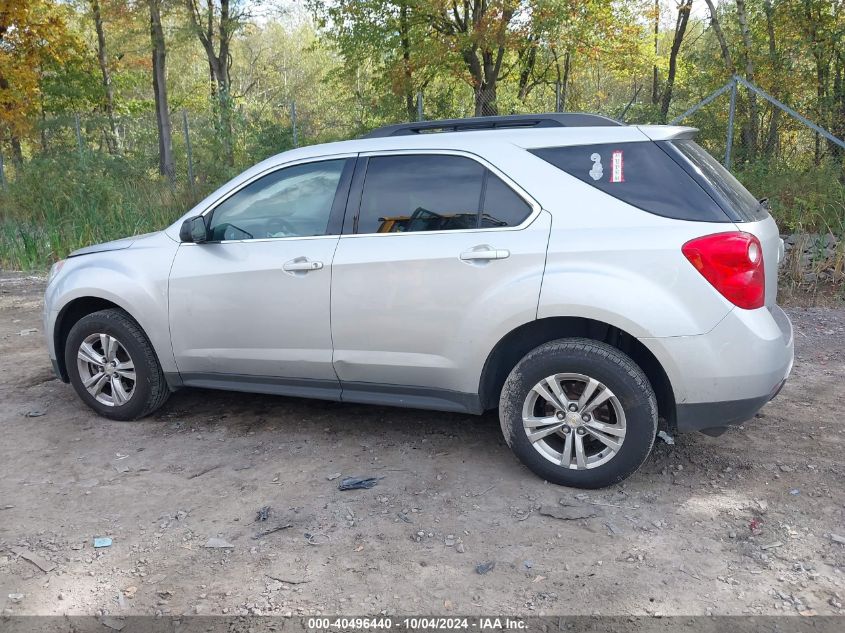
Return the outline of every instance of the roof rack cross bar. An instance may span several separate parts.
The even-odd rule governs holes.
[[[380,138],[411,135],[423,133],[529,128],[566,127],[593,127],[620,126],[625,124],[601,115],[582,113],[542,113],[540,114],[474,117],[470,118],[423,121],[390,125],[378,128],[364,135],[363,138]]]

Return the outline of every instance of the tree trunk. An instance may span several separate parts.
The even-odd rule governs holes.
[[[755,69],[752,54],[752,43],[745,0],[736,0],[737,15],[743,44],[743,60],[745,68],[745,77],[750,83],[755,83]],[[756,159],[759,135],[759,112],[756,93],[749,91],[748,99],[749,107],[749,115],[747,124],[743,129],[743,137],[747,158],[751,160]]]
[[[843,56],[838,54],[835,60],[834,78],[833,83],[832,102],[831,133],[840,138],[845,134],[845,78],[843,78]],[[843,148],[834,143],[828,141],[828,147],[833,156],[840,160],[845,154]]]
[[[705,0],[710,12],[710,22],[718,41],[723,59],[728,72],[732,75],[735,73],[735,66],[730,53],[725,36],[717,15],[713,0]]]
[[[777,51],[774,24],[774,8],[771,0],[764,0],[763,6],[766,19],[769,58],[774,80],[772,84],[772,94],[778,98],[778,87],[781,77],[781,66]],[[770,104],[771,114],[764,149],[766,156],[771,157],[777,154],[779,147],[779,137],[778,130],[781,113],[780,108]]]
[[[413,122],[417,117],[416,104],[414,99],[413,80],[411,61],[410,30],[408,15],[408,5],[404,3],[400,6],[399,23],[400,44],[402,52],[404,83],[403,90],[405,98],[405,104],[408,120]]]
[[[97,37],[98,53],[98,62],[102,76],[105,104],[105,110],[107,118],[106,140],[109,153],[118,156],[121,152],[120,141],[114,111],[114,97],[110,70],[108,65],[106,41],[99,0],[90,0],[94,23]]]
[[[15,164],[19,166],[23,164],[23,153],[21,144],[20,139],[14,132],[11,136],[10,140],[12,152],[12,157]]]
[[[561,83],[561,94],[560,99],[561,107],[561,111],[566,112],[567,110],[567,97],[569,82],[571,71],[571,51],[566,51],[564,59],[564,71]]]
[[[504,52],[504,47],[500,47],[495,54],[489,50],[479,50],[475,48],[468,48],[463,51],[462,56],[473,79],[474,99],[475,107],[473,116],[490,116],[498,114],[496,99],[498,78]]]
[[[215,7],[214,0],[207,0],[205,11],[205,20],[201,17],[198,0],[185,0],[192,26],[206,53],[212,82],[212,95],[216,97],[220,133],[223,142],[225,162],[230,166],[234,166],[233,137],[233,112],[230,88],[230,44],[233,33],[233,18],[230,11],[230,0],[220,0],[220,13],[217,31],[218,49],[214,48],[214,15]]]
[[[520,70],[518,84],[518,97],[524,104],[533,86],[531,79],[532,74],[536,65],[538,48],[536,43],[532,40],[526,51],[519,56],[525,58]]]
[[[673,91],[675,77],[677,70],[677,60],[689,20],[691,7],[693,0],[683,0],[679,6],[676,24],[672,46],[670,52],[668,73],[665,87],[661,98],[660,109],[661,122],[666,123],[671,102]]]
[[[152,55],[152,75],[158,136],[159,156],[159,173],[168,177],[172,182],[175,178],[175,171],[171,139],[172,133],[168,102],[166,79],[166,49],[164,35],[161,20],[161,0],[148,0],[150,11],[150,16]]]
[[[658,69],[656,61],[658,54],[659,32],[660,0],[654,0],[654,15],[653,44],[654,44],[653,48],[655,59],[652,71],[652,104],[656,106],[659,104],[659,84]]]
[[[457,2],[446,8],[438,7],[431,13],[425,8],[428,4],[435,5],[439,3],[420,3],[422,15],[430,20],[433,28],[460,47],[461,56],[470,75],[475,104],[475,116],[495,115],[499,112],[496,101],[498,81],[501,77],[503,60],[506,50],[506,41],[509,25],[518,7],[518,2],[507,2],[497,8],[491,7],[487,0],[465,0],[462,4]]]

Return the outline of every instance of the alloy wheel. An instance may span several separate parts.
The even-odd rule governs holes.
[[[81,344],[77,353],[77,366],[82,384],[97,401],[108,406],[121,406],[127,403],[133,396],[136,384],[136,375],[133,360],[122,343],[116,337],[103,333],[95,333],[86,337]]]
[[[607,386],[592,377],[576,373],[559,373],[539,381],[528,393],[523,406],[522,417],[524,431],[534,448],[547,460],[562,467],[575,470],[591,469],[605,464],[618,454],[624,441],[626,432],[626,420],[624,411],[619,400]]]

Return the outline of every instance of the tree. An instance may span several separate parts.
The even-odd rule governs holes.
[[[652,67],[652,92],[651,94],[652,104],[656,106],[659,102],[659,80],[657,60],[659,49],[660,21],[660,0],[654,0],[654,5],[653,10],[654,14],[653,41],[653,49],[655,60]],[[707,0],[708,6],[711,0]]]
[[[689,21],[692,3],[693,0],[679,0],[677,12],[677,16],[672,43],[670,51],[668,72],[660,103],[660,112],[661,122],[666,123],[673,93],[674,86],[677,69],[677,61]]]
[[[184,0],[188,12],[190,23],[206,54],[212,86],[212,96],[216,98],[218,107],[220,131],[222,136],[226,164],[234,165],[232,117],[233,110],[230,73],[231,63],[230,50],[232,39],[248,17],[245,0],[205,0],[204,7],[201,0]]]
[[[161,10],[162,0],[147,0],[150,13],[150,27],[152,54],[152,80],[155,104],[155,110],[158,136],[159,158],[159,173],[166,176],[172,181],[175,177],[174,161],[172,152],[171,125],[169,113],[166,74],[166,47],[161,18]]]
[[[727,40],[721,26],[713,0],[705,0],[709,10],[710,16],[710,23],[717,38],[724,63],[729,73],[733,75],[736,69],[727,43]]]
[[[781,60],[777,48],[774,19],[775,10],[772,0],[764,0],[763,7],[766,19],[766,28],[768,47],[769,71],[775,80],[771,91],[774,96],[778,97],[777,79],[782,73]],[[772,156],[777,152],[779,143],[778,129],[781,113],[780,109],[770,104],[770,114],[769,125],[764,146],[764,150],[767,156]]]
[[[380,87],[401,98],[405,116],[409,121],[417,118],[416,94],[425,88],[435,75],[442,72],[444,59],[431,41],[432,31],[425,18],[417,9],[420,0],[311,0],[309,5],[322,26],[328,28],[328,36],[341,55],[348,74],[357,74],[361,67],[369,63],[375,66],[375,79]]]
[[[740,27],[742,46],[742,53],[741,57],[743,64],[746,78],[750,83],[755,83],[755,66],[752,54],[753,44],[745,0],[736,0],[737,19]],[[748,158],[753,160],[756,156],[758,144],[759,130],[759,112],[756,93],[749,91],[748,99],[749,107],[749,116],[746,124],[743,128],[744,145]]]
[[[100,4],[99,0],[89,0],[97,38],[97,55],[99,67],[102,75],[102,81],[105,113],[107,118],[106,139],[108,149],[111,154],[121,154],[120,139],[117,128],[117,124],[115,116],[114,95],[112,84],[111,71],[109,67],[105,33]]]
[[[516,28],[511,28],[515,17],[520,11],[527,12],[526,6],[518,0],[465,0],[461,2],[450,0],[421,0],[418,5],[420,13],[427,19],[445,47],[458,52],[469,75],[474,94],[476,116],[499,114],[496,100],[498,84],[502,76],[505,54],[518,33]]]
[[[23,161],[22,138],[31,131],[40,114],[41,104],[41,70],[76,54],[80,47],[78,40],[69,32],[64,9],[49,0],[0,0],[0,130],[11,148],[13,158],[19,163]]]

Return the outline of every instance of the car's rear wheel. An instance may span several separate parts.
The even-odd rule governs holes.
[[[610,345],[588,339],[562,339],[544,344],[528,353],[514,368],[506,380],[500,399],[500,420],[506,441],[520,460],[536,474],[553,483],[582,488],[596,488],[611,485],[629,476],[641,466],[650,453],[657,432],[657,406],[654,391],[641,369],[626,355]]]
[[[145,416],[162,406],[170,393],[153,348],[140,326],[124,312],[110,308],[87,315],[74,324],[68,335],[65,348],[65,361],[70,380],[80,398],[99,414],[113,419],[130,420]]]

